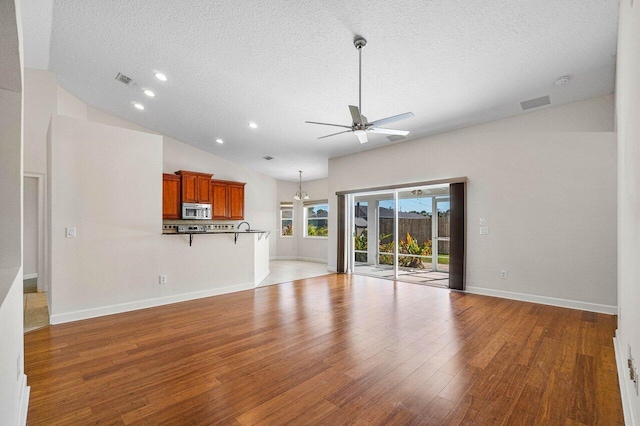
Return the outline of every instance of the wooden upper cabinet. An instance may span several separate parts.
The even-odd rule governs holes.
[[[175,173],[181,176],[181,203],[211,203],[210,187],[212,174],[208,174],[196,172],[180,170]]]
[[[197,177],[198,195],[199,203],[204,203],[211,204],[212,200],[211,199],[211,179],[212,175],[198,175]]]
[[[212,219],[228,219],[228,184],[224,182],[212,181],[211,184],[212,215]]]
[[[198,194],[197,175],[190,175],[182,174],[182,193],[181,195],[183,203],[198,203]]]
[[[230,181],[212,180],[211,186],[212,210],[212,219],[244,220],[244,191],[245,183]]]
[[[163,219],[180,219],[181,215],[181,195],[180,190],[181,184],[181,180],[180,176],[173,174],[163,174]]]
[[[244,220],[244,183],[234,183],[229,185],[229,219],[236,220]]]

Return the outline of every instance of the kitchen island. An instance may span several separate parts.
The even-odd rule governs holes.
[[[235,229],[234,225],[229,225],[205,224],[207,225],[194,224],[182,225],[165,223],[163,226],[163,236],[170,236],[183,237],[191,248],[194,243],[194,236],[210,237],[215,236],[222,238],[228,238],[233,237],[233,243],[237,246],[239,238],[245,238],[249,239],[249,252],[241,255],[248,258],[253,258],[253,282],[256,287],[270,274],[269,265],[269,237],[273,231],[257,230],[239,230]]]

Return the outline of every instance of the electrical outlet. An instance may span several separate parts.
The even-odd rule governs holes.
[[[162,284],[167,284],[167,275],[160,275],[159,278],[159,283]]]
[[[507,279],[507,271],[503,270],[500,273],[501,280],[502,279]]]
[[[67,227],[66,230],[66,238],[76,238],[76,228],[74,227]]]

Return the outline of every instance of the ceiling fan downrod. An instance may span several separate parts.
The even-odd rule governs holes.
[[[367,42],[363,37],[357,37],[354,41],[354,45],[358,51],[359,55],[359,103],[358,107],[360,115],[360,123],[363,123],[362,116],[361,98],[362,84],[361,85],[362,77],[362,48],[366,46]]]

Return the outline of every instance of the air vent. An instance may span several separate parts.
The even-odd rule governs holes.
[[[539,107],[550,104],[550,100],[549,95],[537,98],[521,102],[521,106],[523,110],[526,110]]]
[[[391,136],[387,136],[387,139],[392,142],[398,141],[406,139],[406,137],[401,135],[389,135]]]
[[[262,158],[268,161],[273,160],[273,157],[269,156],[265,156]]]
[[[116,77],[116,80],[128,85],[131,82],[131,78],[128,77],[120,73],[118,73]]]

